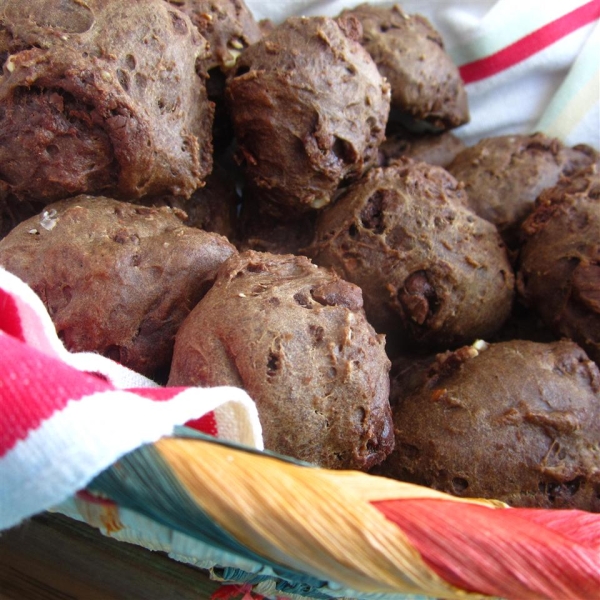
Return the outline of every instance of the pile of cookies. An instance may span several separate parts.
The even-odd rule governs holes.
[[[468,148],[452,131],[469,121],[468,95],[436,29],[423,17],[394,7],[364,4],[331,17],[292,17],[281,23],[257,22],[241,0],[146,0],[134,3],[106,0],[51,3],[1,0],[0,13],[0,265],[24,279],[43,300],[68,350],[98,352],[166,385],[235,385],[245,388],[257,404],[267,448],[327,468],[368,470],[461,495],[494,497],[519,506],[574,507],[600,512],[600,163],[597,151],[586,145],[570,147],[541,133],[487,138]]]

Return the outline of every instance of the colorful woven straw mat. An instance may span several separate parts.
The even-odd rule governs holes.
[[[492,500],[462,500],[425,488],[357,472],[323,470],[265,453],[255,406],[242,390],[231,388],[162,388],[109,360],[93,354],[69,354],[62,345],[40,299],[18,278],[0,269],[0,482],[0,529],[8,528],[41,511],[55,510],[90,523],[115,538],[169,553],[172,557],[209,569],[214,578],[250,586],[256,594],[275,597],[335,598],[474,597],[539,598],[592,598],[600,589],[600,515],[580,511],[513,509]]]

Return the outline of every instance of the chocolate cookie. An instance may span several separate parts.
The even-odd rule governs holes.
[[[342,11],[340,20],[350,17],[357,18],[362,25],[363,33],[361,43],[373,58],[383,76],[390,82],[392,107],[414,119],[426,121],[435,128],[444,129],[454,128],[469,121],[469,112],[466,92],[457,67],[447,53],[441,36],[426,18],[418,14],[407,14],[397,5],[390,8],[370,5],[366,3],[352,9]]]
[[[520,295],[529,306],[536,310],[543,320],[556,334],[571,338],[581,345],[594,361],[600,364],[600,168],[598,163],[570,177],[561,179],[557,185],[544,191],[536,202],[535,208],[523,225],[524,243],[521,248],[517,284]]]
[[[447,168],[458,180],[464,183],[471,207],[480,216],[495,224],[510,248],[517,248],[519,241],[519,226],[532,209],[535,200],[542,190],[556,184],[562,174],[570,174],[594,161],[598,155],[590,146],[567,147],[557,139],[537,133],[529,135],[510,135],[487,138],[459,153]]]
[[[457,496],[495,498],[514,506],[550,508],[572,508],[600,512],[600,371],[581,348],[571,341],[560,341],[546,344],[517,340],[491,345],[480,344],[439,355],[430,363],[405,363],[395,374],[391,395],[397,448],[377,470],[380,474],[434,488]]]
[[[211,129],[213,112],[202,78],[195,73],[196,61],[206,55],[206,43],[185,15],[162,0],[123,3],[119,0],[90,0],[84,3],[73,0],[58,2],[4,0],[0,5],[0,31],[7,32],[2,38],[0,50],[6,57],[0,79],[0,186],[5,188],[4,194],[23,200],[49,202],[83,193],[106,194],[129,200],[148,195],[171,194],[189,196],[212,169]]]
[[[266,448],[328,468],[350,468],[367,469],[381,461],[392,449],[391,415],[389,405],[389,361],[385,353],[383,337],[377,335],[365,319],[360,289],[311,263],[307,258],[247,251],[229,259],[220,269],[214,285],[185,321],[177,334],[169,385],[233,385],[244,388],[256,402]]]
[[[389,86],[380,75],[374,62],[365,50],[329,17],[289,18],[261,40],[242,52],[228,81],[226,92],[239,149],[238,155],[250,180],[260,189],[274,216],[287,216],[320,209],[330,202],[332,194],[342,182],[358,178],[377,161],[377,149],[383,138],[389,110]]]
[[[405,159],[389,167],[372,169],[367,175],[344,191],[335,204],[318,216],[314,244],[306,251],[317,264],[332,267],[344,278],[360,286],[363,291],[366,315],[375,329],[386,335],[391,346],[406,349],[445,349],[470,342],[479,337],[486,337],[499,328],[510,313],[513,295],[514,277],[502,240],[492,224],[478,217],[468,208],[466,195],[457,181],[442,168]]]
[[[44,302],[60,336],[69,350],[98,352],[150,377],[157,377],[169,368],[175,334],[181,322],[210,286],[219,265],[236,251],[222,236],[183,225],[183,212],[166,208],[149,208],[100,197],[80,196],[50,205],[43,213],[20,224],[0,242],[0,264],[28,283]]]

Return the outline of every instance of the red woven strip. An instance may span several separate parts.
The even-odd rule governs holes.
[[[472,83],[493,75],[501,71],[509,68],[535,54],[576,30],[600,18],[600,0],[593,0],[564,15],[527,35],[510,45],[491,55],[461,66],[459,70],[464,83]]]
[[[263,600],[265,597],[259,594],[253,593],[251,584],[226,584],[223,585],[211,595],[211,600],[233,600],[239,598],[242,600]]]
[[[21,340],[24,340],[19,312],[15,301],[12,295],[4,290],[0,289],[0,331],[2,331]]]
[[[591,513],[579,513],[576,519],[572,518],[573,514],[571,511],[559,510],[550,511],[534,509],[519,509],[519,513],[523,517],[536,522],[560,532],[570,538],[575,539],[580,543],[598,551],[600,554],[600,520],[597,514]],[[600,599],[600,588],[597,595]]]
[[[587,600],[600,597],[600,515],[575,511],[496,509],[444,500],[416,499],[374,502],[374,506],[401,529],[421,554],[424,560],[440,577],[459,588],[475,592],[512,599],[527,600],[554,599]],[[554,515],[562,512],[561,519]]]
[[[26,438],[29,432],[38,428],[40,424],[55,412],[64,408],[69,401],[77,400],[97,392],[113,389],[106,381],[98,377],[77,371],[64,363],[45,354],[7,335],[0,335],[0,457],[9,451],[18,441]]]

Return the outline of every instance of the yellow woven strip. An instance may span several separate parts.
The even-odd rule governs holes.
[[[330,471],[327,476],[330,482],[361,497],[362,499],[370,502],[387,500],[420,498],[427,499],[440,499],[463,503],[478,504],[493,508],[509,508],[506,504],[498,500],[471,498],[460,498],[432,489],[383,477],[369,475],[356,471]]]
[[[360,592],[421,594],[452,599],[472,599],[482,597],[458,589],[446,583],[427,567],[419,554],[400,530],[351,488],[340,487],[338,474],[332,478],[328,470],[304,468],[265,456],[259,456],[212,443],[198,440],[164,439],[157,443],[158,450],[177,475],[181,483],[206,513],[247,547],[271,560],[323,579],[335,581]],[[370,476],[364,474],[366,486],[370,485]]]

